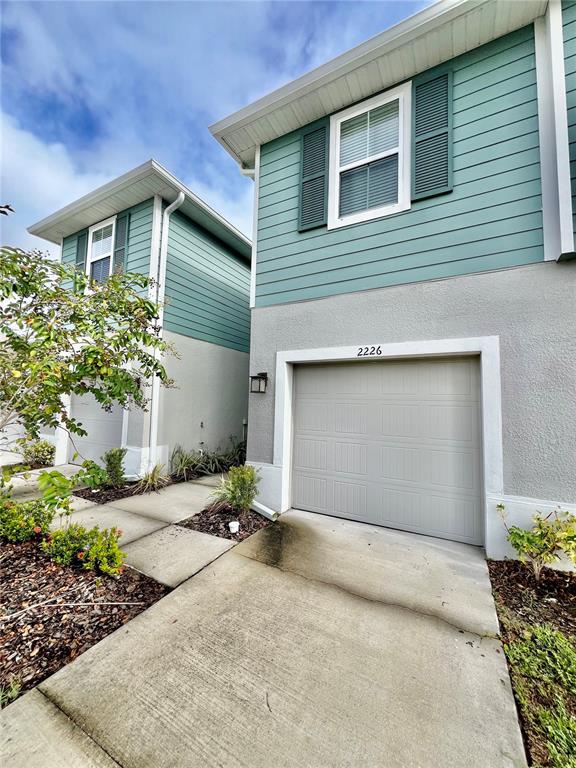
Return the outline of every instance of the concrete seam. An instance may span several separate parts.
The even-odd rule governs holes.
[[[500,635],[491,633],[481,633],[459,626],[436,614],[422,611],[405,605],[400,603],[390,602],[370,597],[346,588],[338,584],[320,579],[309,577],[298,571],[292,570],[269,564],[238,551],[236,554],[265,566],[274,568],[282,572],[291,574],[310,582],[324,585],[342,592],[348,595],[374,604],[378,604],[387,607],[400,609],[420,616],[430,618],[442,623],[460,632],[469,634],[482,639],[488,639],[501,640]]]
[[[77,722],[53,699],[43,690],[41,689],[40,684],[36,689],[40,694],[77,728],[100,750],[117,766],[120,768],[124,768],[122,764],[120,763],[100,744]]]

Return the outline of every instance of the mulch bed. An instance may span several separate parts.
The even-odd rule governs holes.
[[[178,522],[178,525],[194,530],[234,541],[242,541],[261,529],[271,525],[272,521],[255,512],[250,511],[239,514],[229,506],[218,505],[204,510],[198,514],[185,520]],[[239,532],[234,534],[229,531],[228,522],[240,521]]]
[[[546,568],[542,571],[540,582],[536,581],[530,568],[516,560],[499,562],[487,561],[500,624],[500,635],[505,646],[530,638],[534,627],[548,625],[576,642],[576,574]],[[546,735],[538,725],[536,714],[542,707],[549,712],[555,698],[547,692],[547,687],[541,688],[536,680],[526,682],[508,660],[525,745],[530,765],[544,767],[559,764],[552,760],[548,748]],[[568,706],[576,715],[576,693],[569,700]]]
[[[507,561],[489,561],[488,566],[493,589],[498,607],[505,607],[509,619],[528,625],[547,624],[569,636],[576,637],[576,574],[545,568],[541,575],[540,581],[536,582],[531,570],[527,566],[516,560]]]
[[[118,488],[114,488],[108,487],[96,489],[86,488],[79,488],[73,491],[73,495],[90,501],[99,504],[105,504],[136,495],[140,495],[146,492],[144,489],[139,489],[137,481]],[[166,483],[167,486],[172,483]]]
[[[97,575],[93,572],[56,565],[47,559],[40,550],[36,541],[19,544],[0,543],[0,566],[2,570],[2,604],[0,619],[0,686],[7,686],[14,680],[20,682],[22,693],[32,688],[168,593],[168,588],[128,567],[118,579]]]

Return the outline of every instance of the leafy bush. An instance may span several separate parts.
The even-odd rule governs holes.
[[[562,699],[558,698],[553,708],[541,708],[538,712],[538,722],[545,735],[551,768],[576,768],[576,718],[570,715]]]
[[[107,471],[92,460],[87,460],[82,463],[82,469],[77,473],[76,478],[79,483],[83,483],[91,489],[97,489],[103,487],[109,483],[109,477]]]
[[[259,482],[259,477],[257,471],[250,465],[242,465],[244,466],[231,467],[229,471],[228,478],[222,480],[221,484],[212,494],[216,501],[227,504],[239,512],[243,512],[249,510],[256,496]]]
[[[73,565],[80,566],[85,569],[94,570],[110,575],[115,576],[121,573],[124,556],[118,545],[118,539],[121,534],[118,528],[100,530],[97,526],[89,530],[78,524],[74,523],[65,528],[54,531],[48,539],[42,542],[42,549],[56,563],[62,565]]]
[[[176,446],[172,452],[170,460],[170,473],[176,480],[186,480],[203,475],[222,473],[227,472],[231,467],[242,465],[245,460],[245,442],[235,443],[231,437],[232,446],[228,452],[213,451],[209,452],[186,451],[182,446]]]
[[[55,508],[46,503],[42,498],[18,503],[4,497],[0,500],[0,535],[10,542],[22,542],[47,533],[55,515]]]
[[[164,474],[164,464],[157,463],[149,472],[144,474],[136,485],[133,493],[144,493],[154,491],[156,492],[170,483],[171,479],[168,475]]]
[[[47,440],[39,440],[30,442],[23,442],[22,453],[23,459],[26,464],[46,466],[53,465],[55,454],[55,446]]]
[[[554,510],[545,516],[540,513],[534,515],[532,528],[528,530],[515,526],[510,527],[506,524],[505,509],[504,504],[499,504],[497,508],[501,515],[508,534],[508,540],[517,552],[520,560],[529,563],[532,568],[535,578],[538,582],[543,568],[559,560],[563,552],[576,564],[576,515],[560,510]]]
[[[127,452],[127,448],[113,448],[103,454],[102,459],[105,464],[105,469],[107,476],[107,484],[115,488],[119,488],[125,485],[124,466],[124,459]]]

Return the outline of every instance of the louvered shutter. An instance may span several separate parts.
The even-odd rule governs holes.
[[[326,225],[327,221],[328,165],[329,124],[326,120],[301,133],[301,171],[300,175],[299,232]]]
[[[76,239],[76,269],[80,272],[86,272],[86,255],[88,252],[88,232],[81,232]]]
[[[412,199],[416,200],[452,191],[452,71],[446,71],[440,74],[426,74],[413,80],[412,174]]]
[[[114,246],[113,269],[114,274],[120,273],[124,271],[128,244],[128,236],[129,214],[123,214],[116,219],[115,241]]]

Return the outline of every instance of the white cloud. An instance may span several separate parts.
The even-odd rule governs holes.
[[[252,182],[240,176],[234,163],[209,134],[207,125],[378,32],[429,1],[410,2],[305,2],[289,3],[237,2],[3,3],[4,52],[3,97],[4,112],[2,202],[11,202],[17,213],[3,221],[3,241],[22,246],[41,246],[43,242],[25,233],[26,227],[103,183],[153,156],[238,227],[251,236]]]
[[[59,143],[45,143],[29,132],[22,129],[14,118],[2,113],[2,126],[3,159],[2,166],[2,202],[11,204],[16,213],[2,218],[2,243],[25,248],[38,248],[55,253],[56,248],[37,237],[27,234],[26,228],[40,219],[106,182],[111,177],[95,172],[82,172],[77,168],[65,146]]]

